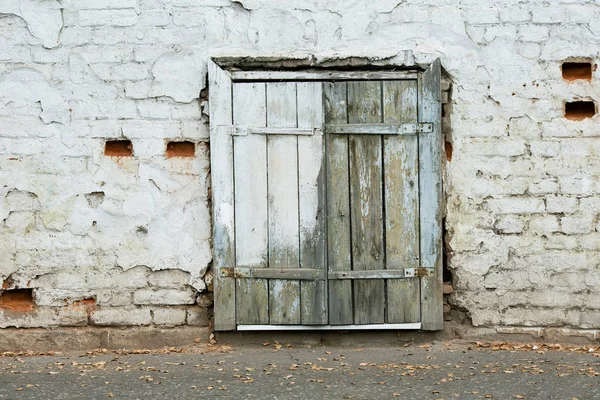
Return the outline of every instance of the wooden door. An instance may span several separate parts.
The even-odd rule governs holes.
[[[265,79],[256,79],[256,74],[240,74],[238,82],[214,63],[210,63],[211,149],[215,275],[215,330],[291,328],[299,329],[403,328],[442,329],[441,230],[441,157],[439,87],[439,62],[435,62],[430,68],[407,79],[371,78],[348,79],[349,73],[342,73],[340,81],[314,79],[314,75],[303,75],[305,81],[271,80],[276,73],[267,73]]]

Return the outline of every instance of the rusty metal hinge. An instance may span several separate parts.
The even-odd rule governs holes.
[[[429,133],[433,133],[433,123],[404,123],[406,124],[402,124],[402,133],[405,134]]]
[[[411,278],[413,277],[417,278],[426,277],[432,277],[436,274],[434,268],[428,268],[421,267],[417,268],[404,268],[405,278]]]

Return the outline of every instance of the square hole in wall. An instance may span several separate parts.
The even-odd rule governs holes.
[[[116,157],[126,157],[133,156],[133,148],[132,144],[130,140],[110,140],[105,143],[105,150],[104,154],[107,156]]]
[[[166,154],[167,158],[176,157],[195,157],[195,143],[188,141],[172,141],[167,144],[166,150]]]
[[[30,311],[34,309],[35,305],[33,294],[33,289],[15,289],[11,290],[6,290],[0,294],[0,309],[4,309],[19,312],[25,312]]]
[[[561,65],[563,79],[570,81],[579,80],[592,80],[592,66],[591,62],[566,62]]]
[[[573,102],[567,102],[565,105],[565,118],[572,120],[582,120],[586,118],[592,117],[595,115],[596,111],[595,103],[592,101],[577,101]]]

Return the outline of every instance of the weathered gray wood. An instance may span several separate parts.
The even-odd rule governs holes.
[[[235,211],[236,227],[236,266],[244,268],[267,268],[268,249],[267,211],[267,170],[266,137],[262,135],[234,137]],[[236,279],[237,284],[236,293],[236,320],[238,324],[269,324],[269,314],[268,280],[263,279],[241,279]],[[249,125],[260,127],[266,125],[265,83],[234,83],[233,88],[233,116],[234,124]]]
[[[218,271],[223,268],[233,267],[235,263],[234,205],[233,174],[233,146],[231,137],[225,132],[217,130],[219,126],[231,124],[232,118],[231,80],[228,74],[216,65],[213,61],[209,60],[208,64],[210,92],[209,101],[212,107],[210,112],[211,124],[210,128],[211,150],[211,169],[213,220],[213,255],[214,267],[216,272],[214,282],[214,329],[218,331],[235,330],[235,282],[233,278],[221,277]]]
[[[298,171],[297,136],[268,136],[268,180],[269,268],[299,268],[299,244]],[[271,324],[300,324],[300,285],[298,281],[272,279],[269,282],[269,307]],[[297,119],[296,90],[296,82],[268,82],[267,87],[267,127],[271,128],[282,127],[296,127]]]
[[[384,144],[385,227],[386,231],[386,266],[388,270],[419,267],[419,211],[418,147],[417,136],[392,137],[388,136],[383,138]],[[383,81],[383,91],[384,123],[417,123],[417,81]],[[410,280],[399,280],[391,279],[386,282],[387,290],[388,323],[416,322],[420,321],[420,300],[418,278]]]
[[[416,135],[416,128],[414,132],[406,133],[406,129],[400,124],[378,123],[371,124],[327,124],[324,129],[325,133],[334,134],[346,134],[377,135]],[[405,82],[411,82],[410,80]]]
[[[404,269],[396,269],[394,270],[365,270],[343,271],[330,272],[328,275],[328,279],[334,280],[355,279],[405,279],[405,273]],[[417,292],[417,297],[415,301],[419,301]]]
[[[441,70],[439,58],[431,64],[419,77],[419,118],[421,122],[434,122],[434,132],[419,137],[419,167],[420,189],[420,240],[421,266],[427,268],[435,268],[435,273],[434,277],[421,278],[421,318],[423,330],[443,330],[443,307],[442,234],[441,228],[442,210],[442,178],[441,169],[442,161],[441,112],[440,78]]]
[[[303,268],[241,268],[227,268],[219,270],[222,277],[246,278],[263,279],[303,280],[314,281],[318,279],[324,279],[323,271],[319,269]]]
[[[324,143],[322,134],[309,137],[298,137],[298,176],[299,198],[300,252],[300,265],[302,269],[309,268],[315,268],[325,276],[325,195],[325,164],[323,160],[324,150]],[[305,127],[321,127],[323,123],[322,83],[318,82],[297,82],[297,111],[298,129]],[[307,325],[322,325],[328,323],[326,296],[327,280],[311,282],[300,282],[301,290],[301,323]]]
[[[379,270],[384,268],[383,206],[382,169],[382,140],[380,136],[353,135],[349,137],[350,202],[352,250],[352,265],[354,270]],[[377,81],[348,82],[348,122],[352,124],[363,123],[378,123],[382,122],[381,91],[381,82]],[[385,294],[384,281],[364,280],[366,281],[354,281],[354,323],[359,324],[385,323]]]
[[[414,70],[396,71],[330,71],[326,70],[302,71],[265,71],[253,70],[249,71],[231,70],[231,74],[234,80],[238,81],[249,80],[333,80],[337,81],[344,80],[365,80],[388,79],[416,79],[418,71]]]
[[[327,233],[328,271],[350,271],[352,267],[351,258],[349,185],[348,162],[348,137],[332,135],[326,135],[327,174]],[[332,281],[328,283],[329,289],[329,324],[334,325],[345,325],[353,323],[353,312],[352,281]],[[347,123],[347,84],[343,82],[323,83],[325,116],[325,123]]]

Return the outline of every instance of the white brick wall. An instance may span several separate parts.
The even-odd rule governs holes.
[[[598,117],[572,122],[563,117],[563,102],[581,99],[600,100],[596,71],[592,82],[563,82],[560,62],[571,57],[589,57],[596,64],[600,41],[599,4],[582,0],[550,8],[537,1],[469,1],[341,2],[253,0],[83,0],[45,1],[17,0],[0,4],[0,246],[0,281],[11,287],[32,287],[39,307],[35,316],[6,316],[0,310],[0,326],[106,325],[205,324],[204,306],[193,306],[197,294],[206,290],[203,277],[211,259],[210,239],[208,125],[198,99],[206,81],[206,60],[210,55],[299,54],[392,57],[402,50],[413,50],[416,62],[426,64],[438,56],[453,86],[447,94],[446,140],[453,145],[453,160],[446,163],[446,222],[450,267],[456,287],[451,302],[466,309],[475,325],[566,326],[600,329],[596,299],[583,293],[596,290],[600,279],[595,271],[600,251],[600,150]],[[193,160],[164,159],[165,141],[173,139],[197,142],[197,154]],[[103,156],[104,140],[125,137],[133,142],[134,158],[117,160]],[[84,298],[96,299],[94,312],[69,311],[67,305]],[[93,193],[102,193],[95,204],[86,199]]]

